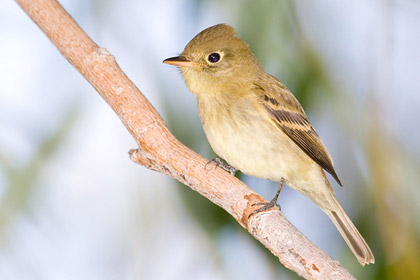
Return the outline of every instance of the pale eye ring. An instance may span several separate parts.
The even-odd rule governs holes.
[[[207,58],[207,59],[209,63],[213,63],[213,64],[218,62],[220,60],[221,56],[219,53],[215,52],[211,53],[210,53]]]

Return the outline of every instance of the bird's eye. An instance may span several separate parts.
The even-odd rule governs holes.
[[[220,59],[220,54],[218,53],[211,53],[210,55],[209,53],[207,60],[209,60],[207,61],[211,63],[215,63],[219,61]]]

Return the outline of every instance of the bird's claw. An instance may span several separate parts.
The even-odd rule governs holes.
[[[274,208],[278,208],[280,212],[281,210],[281,206],[278,204],[276,203],[278,202],[273,200],[269,202],[268,203],[264,202],[255,203],[251,205],[251,207],[259,205],[261,205],[263,206],[253,211],[248,217],[250,217],[255,214],[269,210],[273,209]]]
[[[205,168],[206,170],[207,165],[210,164],[215,164],[216,167],[220,167],[226,171],[231,173],[234,176],[237,170],[238,169],[236,169],[223,161],[219,158],[215,158],[210,161],[206,163]]]
[[[279,187],[273,199],[269,202],[268,203],[262,202],[252,204],[251,207],[258,205],[263,205],[262,207],[253,211],[248,217],[248,218],[251,216],[260,212],[266,211],[272,209],[276,207],[277,208],[281,211],[281,206],[278,204],[277,203],[278,197],[285,183],[285,180],[282,176]]]

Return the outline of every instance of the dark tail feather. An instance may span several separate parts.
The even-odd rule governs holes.
[[[325,211],[335,225],[345,241],[361,265],[363,266],[367,264],[374,263],[374,257],[372,252],[364,239],[358,231],[350,219],[344,211],[338,202],[334,197],[334,200],[333,204],[336,204],[329,210]]]

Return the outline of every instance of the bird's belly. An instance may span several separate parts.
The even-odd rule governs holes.
[[[207,137],[211,146],[216,154],[224,159],[232,166],[246,174],[275,181],[280,181],[283,176],[289,182],[293,181],[307,172],[308,165],[313,165],[314,162],[281,131],[280,128],[274,126],[270,121],[260,120],[260,122],[250,122],[240,123],[229,120],[225,120],[217,124],[207,123],[204,127]]]

